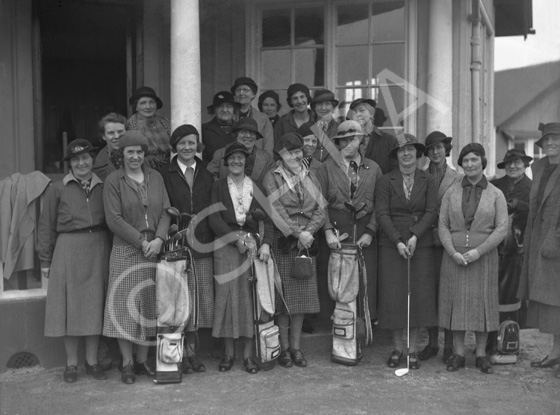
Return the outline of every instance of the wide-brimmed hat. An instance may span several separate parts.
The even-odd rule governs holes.
[[[248,77],[240,77],[235,80],[234,84],[231,88],[230,90],[232,94],[235,94],[235,91],[239,86],[244,85],[250,87],[254,95],[256,95],[258,90],[258,87],[256,83],[252,78]]]
[[[120,138],[118,145],[119,145],[119,149],[123,149],[127,147],[134,146],[148,146],[148,142],[146,137],[139,131],[135,130],[126,131]]]
[[[303,148],[303,137],[299,133],[295,132],[290,132],[281,136],[279,142],[279,148],[288,151],[290,151]]]
[[[433,131],[426,137],[425,144],[426,149],[424,154],[427,155],[427,152],[429,148],[434,146],[439,143],[443,143],[450,144],[452,140],[452,137],[448,137],[443,133],[439,131]]]
[[[172,134],[170,138],[170,144],[174,149],[178,142],[184,137],[190,135],[197,135],[195,136],[200,137],[198,130],[193,125],[187,124],[183,124],[175,129]]]
[[[234,142],[229,144],[228,144],[225,149],[225,154],[224,152],[223,160],[225,161],[233,154],[237,152],[241,152],[242,153],[247,157],[251,154],[250,153],[247,149],[242,143],[238,142]]]
[[[221,105],[225,103],[228,103],[237,108],[240,108],[240,104],[236,102],[235,101],[233,96],[230,92],[226,91],[219,91],[221,92],[216,93],[213,98],[213,102],[211,105],[207,106],[207,110],[211,113],[213,112],[216,107]]]
[[[66,161],[85,153],[89,153],[96,150],[92,145],[87,139],[77,139],[70,142],[67,147],[65,156],[62,161]]]
[[[311,101],[311,107],[313,108],[316,104],[320,102],[331,101],[334,107],[338,106],[339,102],[339,101],[335,99],[335,96],[333,92],[329,90],[325,89],[320,89],[322,90],[316,90],[313,97]]]
[[[310,103],[312,99],[311,97],[309,88],[305,85],[300,83],[294,83],[296,84],[292,84],[288,87],[287,94],[287,101],[290,107],[292,107],[291,98],[296,92],[301,92],[305,94],[303,95],[306,95],[308,103]]]
[[[263,111],[262,107],[265,99],[270,98],[271,98],[275,101],[277,106],[277,110],[280,110],[281,107],[279,95],[273,90],[269,90],[264,92],[259,96],[258,101],[258,107],[260,111]]]
[[[405,133],[402,137],[398,137],[397,144],[388,154],[388,158],[396,158],[398,150],[408,145],[412,145],[416,148],[417,152],[417,158],[420,158],[425,152],[426,148],[423,144],[419,143],[416,137],[411,134]]]
[[[257,136],[257,139],[262,138],[263,138],[263,136],[258,129],[258,126],[256,120],[255,120],[251,117],[244,117],[235,123],[231,131],[236,132],[242,130],[246,130],[254,132]]]
[[[535,144],[542,148],[542,144],[543,140],[546,136],[554,134],[560,136],[560,123],[558,122],[552,122],[554,123],[550,123],[544,124],[545,123],[540,123],[538,129],[542,132],[542,136],[541,137]]]
[[[131,97],[129,99],[129,105],[135,105],[140,98],[144,97],[148,97],[152,98],[156,101],[157,109],[162,108],[163,104],[161,99],[157,96],[153,88],[146,86],[142,86],[135,90]]]
[[[364,103],[368,104],[374,108],[376,108],[376,101],[373,99],[363,98],[359,98],[351,102],[349,109],[350,108],[352,110],[357,106]]]
[[[347,120],[338,125],[337,131],[337,135],[331,139],[337,144],[340,139],[345,139],[350,137],[359,136],[364,136],[363,130],[360,124],[353,120]]]
[[[503,161],[497,164],[498,169],[504,169],[507,164],[513,161],[520,159],[526,164],[527,164],[533,160],[533,158],[527,155],[523,150],[515,149],[510,149],[505,153]]]

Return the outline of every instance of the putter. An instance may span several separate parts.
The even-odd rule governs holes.
[[[401,377],[409,373],[409,362],[410,332],[410,280],[410,256],[407,257],[407,368],[400,368],[395,371],[395,376]]]

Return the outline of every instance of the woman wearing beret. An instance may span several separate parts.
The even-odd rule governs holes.
[[[501,191],[487,181],[483,173],[487,163],[484,147],[477,143],[469,143],[459,153],[458,165],[463,167],[465,175],[462,180],[454,183],[444,195],[441,206],[439,220],[439,236],[445,251],[442,261],[439,292],[439,326],[453,331],[454,353],[447,362],[447,371],[456,371],[465,365],[465,355],[464,340],[466,330],[474,331],[476,339],[476,367],[486,374],[493,373],[491,365],[486,353],[486,344],[489,331],[497,330],[499,325],[498,310],[498,256],[497,247],[507,234],[508,221],[506,201]]]
[[[258,102],[258,109],[266,115],[267,115],[271,124],[273,129],[280,117],[278,113],[280,112],[281,106],[279,96],[276,92],[272,90],[268,90],[263,92],[259,97]]]
[[[305,313],[319,313],[319,305],[315,257],[312,266],[313,274],[307,279],[297,279],[292,276],[295,257],[303,253],[307,255],[314,241],[314,235],[324,223],[325,215],[320,186],[317,178],[303,165],[303,139],[298,133],[286,133],[279,141],[282,159],[277,168],[267,173],[264,180],[264,185],[267,195],[271,198],[272,218],[275,225],[272,249],[281,279],[286,305],[277,295],[276,302],[276,309],[279,314],[278,319],[280,334],[281,354],[279,358],[280,365],[290,367],[294,364],[301,367],[308,366],[300,347],[301,332]]]
[[[195,354],[194,346],[196,341],[196,328],[212,328],[214,303],[213,258],[212,254],[213,246],[213,234],[210,228],[206,210],[210,205],[211,187],[215,179],[195,154],[201,150],[201,144],[198,131],[195,127],[189,124],[184,124],[175,129],[171,136],[171,145],[177,156],[173,158],[169,165],[165,166],[160,170],[170,201],[171,206],[192,217],[189,226],[194,229],[194,238],[188,238],[187,242],[193,256],[198,288],[195,292],[194,276],[190,274],[188,279],[190,291],[198,293],[198,327],[193,317],[189,320],[185,330],[186,336],[185,357],[183,361],[183,373],[204,372],[206,367]],[[183,221],[177,221],[179,226]],[[193,307],[195,302],[190,302]],[[190,316],[195,316],[193,311]]]
[[[208,113],[215,116],[212,120],[202,125],[202,141],[203,147],[202,156],[205,163],[209,163],[212,159],[216,151],[235,141],[236,137],[233,131],[234,119],[234,112],[241,106],[235,100],[232,94],[227,91],[220,91],[214,95],[212,104],[207,107]]]
[[[433,177],[437,190],[437,210],[438,214],[443,196],[449,187],[454,183],[460,179],[460,175],[450,166],[447,163],[446,158],[449,157],[452,146],[452,137],[448,137],[440,131],[433,131],[426,138],[425,143],[426,149],[424,153],[430,161],[428,166],[425,171]],[[432,231],[434,239],[433,253],[434,265],[434,273],[436,280],[436,298],[439,291],[440,271],[442,258],[444,251],[439,239],[438,230],[438,222],[437,218],[432,227]],[[426,360],[438,354],[439,350],[439,326],[428,327],[429,341],[428,345],[418,354],[420,360]],[[443,355],[443,360],[445,364],[453,352],[453,339],[450,330],[445,330],[445,335]]]
[[[529,300],[527,320],[527,325],[531,327],[538,327],[541,332],[553,334],[552,351],[540,361],[532,362],[531,366],[542,368],[551,368],[556,366],[554,376],[560,379],[560,208],[560,135],[560,123],[554,123],[542,124],[538,127],[542,132],[542,137],[535,143],[544,150],[546,156],[532,164],[533,180],[530,197],[530,206],[527,226],[525,235],[524,250],[525,254],[518,293],[518,299]]]
[[[379,292],[379,327],[392,330],[394,349],[386,364],[392,368],[398,367],[403,360],[403,348],[402,341],[403,331],[407,326],[407,309],[410,314],[410,336],[409,361],[411,369],[418,369],[420,365],[417,353],[417,340],[419,328],[436,325],[436,283],[433,268],[432,249],[433,241],[432,226],[437,216],[437,190],[433,177],[417,168],[417,161],[426,149],[413,135],[405,134],[402,142],[389,153],[389,157],[398,159],[398,168],[381,177],[375,190],[376,214],[380,229],[379,240],[378,288]],[[410,304],[408,309],[407,296],[408,261],[410,261]]]
[[[70,171],[63,180],[52,185],[47,190],[38,228],[38,251],[42,273],[46,278],[50,277],[46,303],[45,320],[45,337],[63,337],[67,356],[67,365],[63,375],[64,380],[71,383],[77,381],[78,343],[80,338],[85,337],[86,353],[85,367],[87,374],[93,375],[95,379],[105,379],[106,375],[97,360],[98,342],[102,329],[105,288],[109,272],[109,262],[110,242],[105,221],[103,205],[103,183],[92,171],[94,150],[89,141],[81,139],[70,142],[65,159],[70,165]]]
[[[225,352],[218,369],[223,372],[228,371],[232,368],[234,360],[234,339],[244,338],[243,360],[246,371],[251,374],[257,373],[258,367],[254,359],[252,294],[251,283],[248,279],[252,260],[248,257],[247,233],[259,233],[259,225],[252,217],[252,212],[258,209],[264,210],[254,195],[255,185],[251,179],[245,175],[245,162],[250,154],[244,145],[238,142],[234,142],[226,147],[223,160],[229,171],[227,176],[213,183],[211,193],[211,207],[213,211],[209,218],[210,226],[215,235],[214,248],[215,298],[214,319],[212,336],[225,339]],[[270,256],[270,247],[272,240],[272,225],[268,217],[265,221],[264,235],[260,235],[262,244],[258,252],[259,258],[266,262]]]
[[[310,128],[310,124],[304,124],[298,128],[297,133],[302,136],[303,142],[303,164],[311,173],[315,174],[321,166],[322,164],[319,159],[314,157],[317,150],[318,144],[318,139],[315,134]]]
[[[360,98],[353,101],[350,106],[350,110],[352,119],[360,123],[366,136],[362,145],[362,154],[366,157],[376,162],[380,167],[383,173],[386,174],[390,171],[396,168],[398,164],[395,158],[391,159],[388,155],[393,148],[397,145],[397,139],[391,135],[378,129],[374,124],[376,109],[376,103],[374,99]]]
[[[233,120],[237,121],[249,117],[256,121],[260,137],[256,142],[255,146],[273,156],[274,138],[274,131],[271,123],[267,116],[260,111],[254,108],[251,104],[257,94],[258,88],[254,80],[248,77],[240,77],[235,80],[234,84],[231,88],[231,92],[234,96],[235,100],[241,106],[235,115]]]
[[[170,152],[170,143],[169,143],[171,131],[170,123],[168,119],[157,114],[157,110],[162,108],[163,104],[161,100],[151,87],[143,86],[134,91],[128,102],[132,106],[134,114],[127,120],[127,130],[132,130],[139,131],[147,138],[147,151],[145,155],[145,163],[154,169],[169,162]]]
[[[279,144],[280,138],[285,134],[289,132],[296,132],[299,127],[306,123],[315,123],[315,113],[309,109],[308,106],[311,101],[310,91],[308,87],[300,83],[296,83],[289,86],[287,92],[287,102],[291,109],[288,113],[280,117],[274,129],[274,137],[275,143],[274,148],[275,156],[276,158],[280,149]]]
[[[334,112],[339,103],[335,98],[334,94],[329,90],[324,89],[315,91],[314,96],[310,103],[311,108],[315,113],[315,117],[318,122],[318,127],[321,132],[317,149],[314,156],[322,163],[329,155],[329,148],[334,151],[334,143],[331,147],[325,142],[337,135],[338,122],[336,121]]]
[[[113,245],[110,260],[110,272],[103,331],[104,336],[117,338],[123,358],[121,382],[129,384],[134,383],[136,374],[146,374],[154,377],[154,371],[147,363],[149,341],[156,335],[155,279],[157,256],[167,235],[170,219],[166,211],[170,204],[163,180],[160,174],[143,163],[148,146],[146,137],[138,131],[128,131],[120,138],[119,147],[123,154],[123,166],[109,175],[104,185],[104,205],[107,223],[113,234]],[[133,344],[136,345],[137,362],[133,362]]]

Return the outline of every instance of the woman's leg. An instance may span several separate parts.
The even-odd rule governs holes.
[[[234,348],[234,342],[233,338],[224,338],[225,350],[225,355],[233,358],[235,353]]]
[[[433,348],[434,349],[439,349],[439,327],[435,326],[434,327],[430,327],[427,329],[429,337],[429,346]]]
[[[401,329],[396,329],[398,330],[393,330],[393,345],[394,345],[393,349],[399,352],[402,352],[403,346],[402,347],[402,342],[403,330]]]
[[[100,335],[94,335],[85,337],[86,353],[86,359],[87,363],[91,366],[97,364],[97,358],[99,341]]]
[[[193,330],[192,332],[186,332],[185,335],[185,354],[188,358],[189,357],[195,356],[195,354],[196,334]]]
[[[78,345],[79,337],[75,336],[65,336],[64,341],[67,357],[67,366],[77,366],[78,362]]]
[[[137,359],[138,363],[142,363],[146,362],[148,355],[149,350],[149,346],[136,344],[136,351]]]
[[[253,338],[245,337],[244,340],[244,359],[247,359],[253,356],[254,345]]]
[[[409,353],[416,353],[417,351],[417,341],[419,332],[419,328],[415,327],[416,328],[410,328],[409,350]]]
[[[278,320],[280,340],[281,351],[288,351],[290,344],[289,345],[290,324],[290,320],[289,316],[285,314],[278,315]]]
[[[300,344],[301,332],[304,318],[304,314],[296,314],[292,316],[291,328],[289,332],[289,345],[292,350],[300,350]]]
[[[488,332],[475,331],[476,347],[476,356],[478,357],[482,357],[486,356],[486,349],[488,334]]]
[[[456,354],[463,357],[465,356],[465,352],[464,345],[465,335],[466,331],[462,330],[454,330],[452,331],[453,337],[453,342],[455,353]]]
[[[122,366],[124,367],[128,365],[129,364],[133,363],[133,357],[132,350],[133,346],[132,342],[129,341],[124,339],[118,339],[119,346],[122,356]]]

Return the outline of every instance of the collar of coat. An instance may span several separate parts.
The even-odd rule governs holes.
[[[81,186],[81,182],[74,176],[72,172],[69,172],[63,179],[63,185],[66,186],[69,182],[73,181],[77,183]],[[92,177],[90,187],[90,189],[93,189],[95,185],[101,184],[103,183],[101,179],[94,173],[92,171]]]

